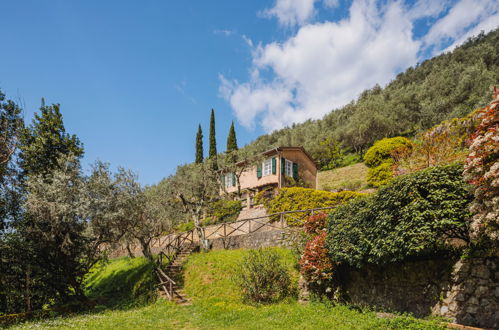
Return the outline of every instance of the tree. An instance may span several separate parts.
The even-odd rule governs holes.
[[[83,147],[76,135],[70,135],[66,133],[59,104],[54,104],[51,106],[46,106],[42,98],[42,104],[40,110],[40,114],[36,114],[31,125],[25,129],[21,137],[20,155],[21,165],[25,176],[41,174],[46,175],[58,166],[58,161],[61,155],[72,155],[79,160],[84,152]]]
[[[220,190],[219,186],[217,185],[219,172],[213,169],[213,165],[210,160],[208,162],[197,164],[191,164],[179,166],[175,175],[169,178],[172,185],[172,197],[179,201],[182,206],[185,213],[188,214],[194,223],[203,248],[208,249],[208,244],[205,237],[204,229],[201,224],[203,217],[208,211],[210,204],[216,201],[220,198],[219,194]]]
[[[237,151],[238,150],[237,141],[236,135],[234,127],[234,122],[232,122],[229,132],[227,140],[227,149],[226,149],[228,153],[233,151]]]
[[[198,131],[196,137],[196,152],[195,163],[198,164],[202,163],[204,159],[203,152],[203,137],[201,125],[198,126]]]
[[[25,240],[30,243],[34,257],[32,263],[38,268],[43,270],[43,279],[32,279],[34,283],[43,282],[46,287],[45,296],[47,300],[52,299],[58,302],[66,303],[73,295],[81,300],[85,298],[81,285],[84,276],[95,261],[88,257],[94,254],[89,243],[91,239],[87,234],[87,228],[89,215],[88,210],[89,201],[88,196],[85,192],[85,179],[81,174],[78,160],[70,155],[61,158],[52,172],[35,174],[29,177],[26,183],[26,188],[28,193],[25,204],[26,214],[18,229]]]
[[[243,173],[263,162],[264,157],[251,148],[243,148],[245,149],[233,150],[220,157],[219,161],[220,169],[221,169],[220,174],[217,179],[219,180],[221,190],[225,191],[226,187],[224,182],[226,175],[230,175],[230,174],[234,176],[237,189],[237,196],[241,197],[242,193],[240,179]]]
[[[210,122],[210,126],[209,147],[209,157],[212,161],[212,164],[215,170],[218,168],[217,159],[216,135],[215,128],[215,116],[213,108],[211,111]]]

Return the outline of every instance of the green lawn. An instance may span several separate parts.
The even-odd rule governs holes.
[[[192,299],[192,305],[181,306],[161,300],[146,305],[116,309],[109,308],[82,315],[69,316],[42,321],[25,323],[16,327],[26,329],[30,328],[89,329],[216,329],[220,328],[231,329],[439,329],[437,321],[417,320],[411,317],[399,316],[392,319],[380,319],[372,312],[362,312],[340,305],[334,306],[323,303],[301,304],[291,298],[281,303],[256,307],[243,304],[237,287],[232,280],[236,265],[243,257],[245,250],[230,250],[196,254],[191,257],[185,267],[185,290]],[[122,294],[116,294],[120,287],[112,277],[119,276],[124,279],[123,274],[116,270],[120,267],[115,263],[121,263],[122,267],[133,268],[124,257],[100,269],[93,274],[89,283],[102,289],[103,282],[115,284],[107,286],[107,295],[122,297]],[[287,250],[277,248],[295,281],[297,277],[293,255]],[[142,266],[140,262],[133,260],[137,268]],[[97,297],[96,290],[87,289]],[[130,283],[124,283],[122,287],[130,287]],[[110,271],[111,266],[114,270]]]
[[[318,185],[317,189],[324,190],[333,190],[342,189],[355,191],[364,189],[368,186],[366,180],[368,168],[362,163],[358,163],[353,165],[326,171],[320,171],[318,174]]]

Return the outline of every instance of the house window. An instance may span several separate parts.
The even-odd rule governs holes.
[[[230,174],[226,174],[224,178],[225,183],[225,187],[228,188],[235,186],[235,175],[232,173],[228,173]]]
[[[286,159],[285,162],[285,175],[288,176],[293,176],[293,162]]]
[[[262,165],[262,175],[264,176],[271,175],[272,173],[272,159],[270,158],[264,161]]]

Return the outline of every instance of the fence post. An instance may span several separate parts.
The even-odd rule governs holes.
[[[280,214],[280,224],[281,228],[284,228],[284,214]]]
[[[248,233],[251,234],[252,233],[251,226],[252,220],[249,220],[248,222],[248,226],[249,230],[248,228]]]
[[[226,225],[224,222],[223,227],[223,234],[224,232],[223,237],[224,238],[226,238]]]

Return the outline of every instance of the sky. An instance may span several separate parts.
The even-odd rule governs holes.
[[[99,160],[134,170],[143,184],[153,184],[174,173],[177,166],[194,161],[197,124],[203,127],[205,151],[207,156],[210,110],[215,109],[218,152],[224,151],[230,124],[234,120],[239,146],[247,144],[262,134],[309,119],[316,119],[356,98],[364,90],[378,84],[384,86],[400,72],[440,53],[449,51],[480,31],[487,32],[499,27],[499,2],[495,0],[377,0],[268,0],[254,1],[232,0],[193,0],[189,1],[137,0],[0,0],[0,90],[23,107],[25,119],[30,123],[44,96],[46,103],[60,103],[67,132],[78,136],[85,146],[84,168],[88,170],[93,162]]]

